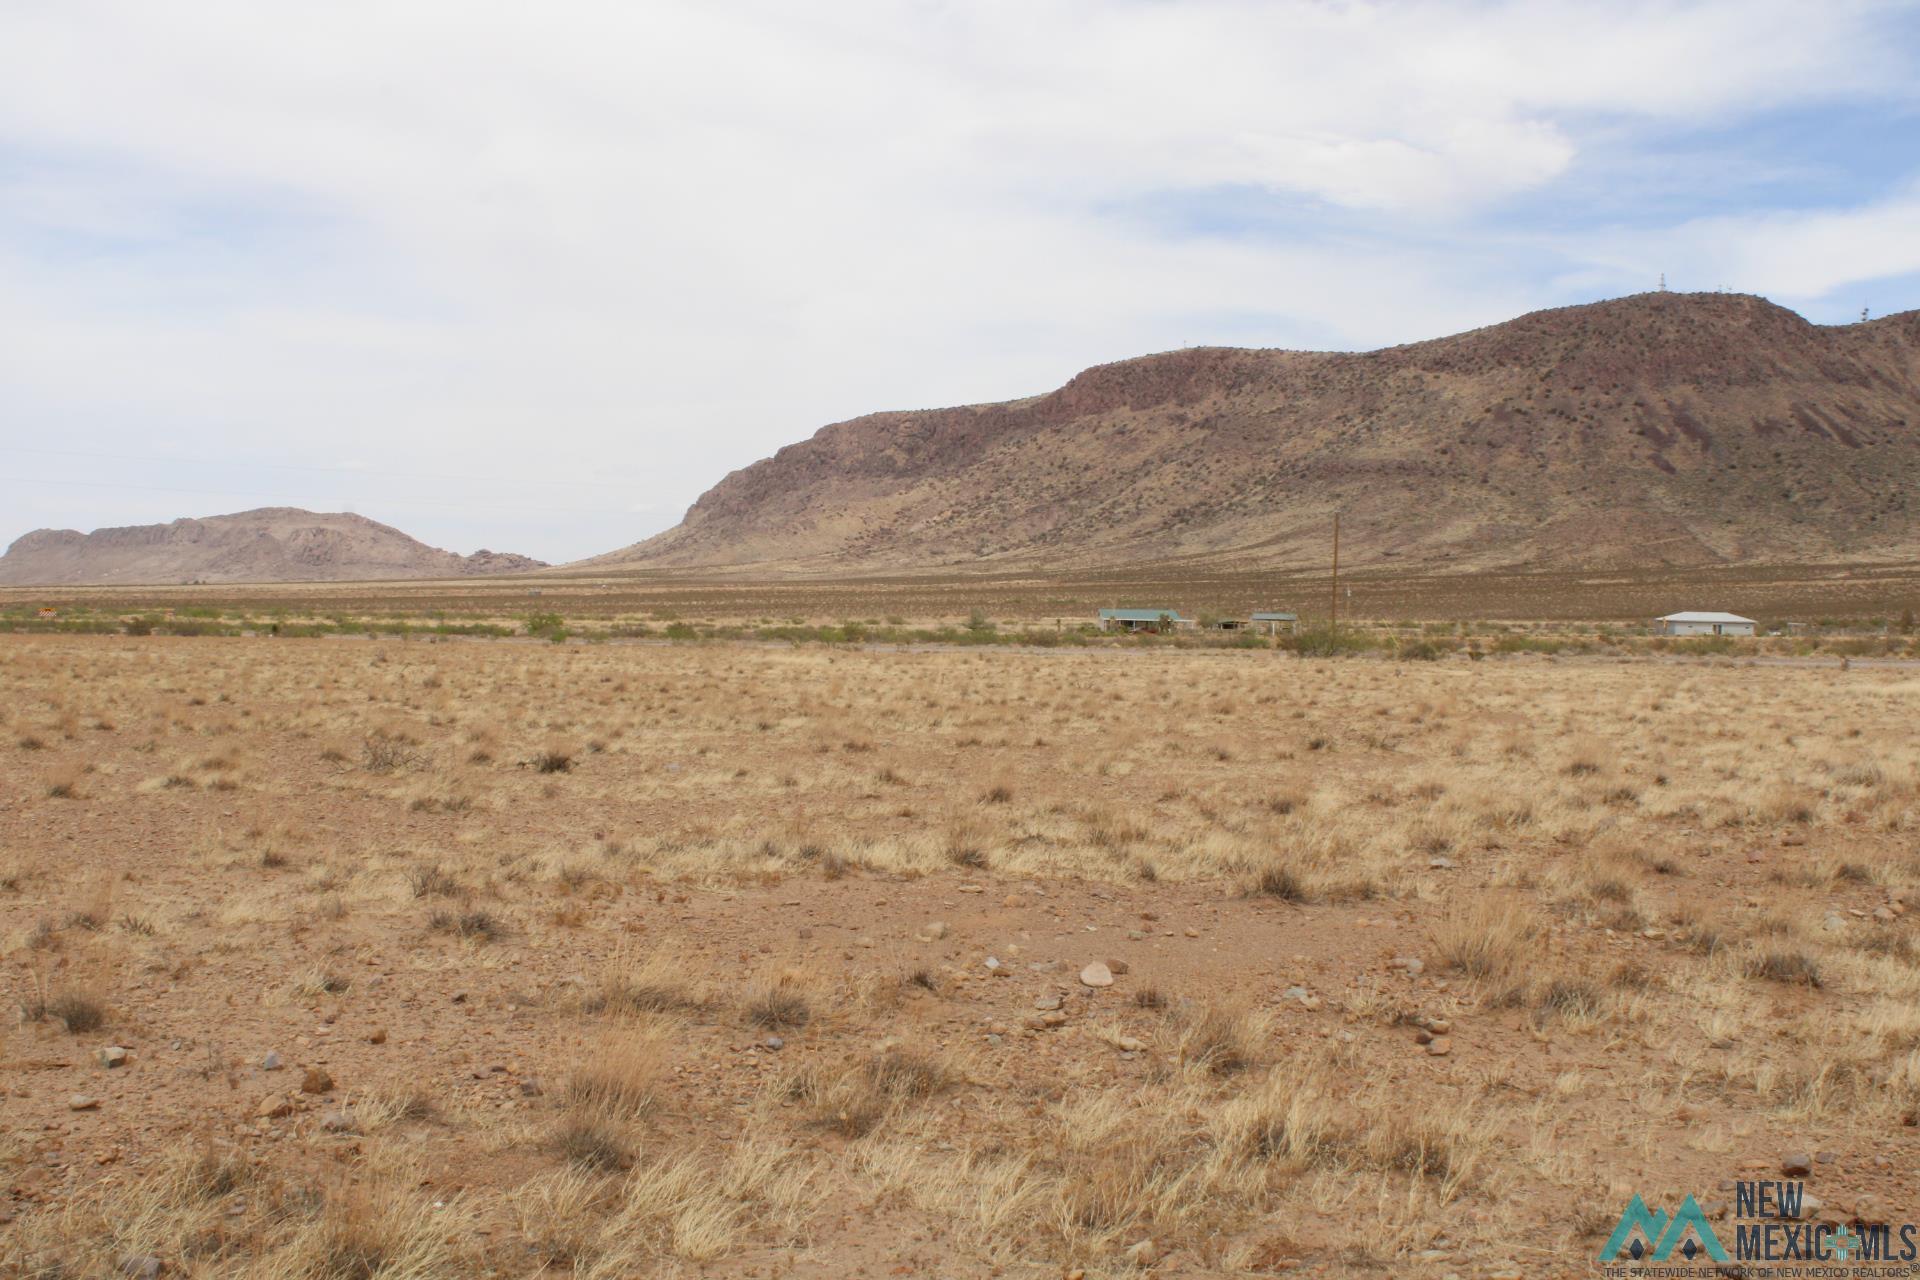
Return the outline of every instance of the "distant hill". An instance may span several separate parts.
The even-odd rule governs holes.
[[[1537,313],[1471,333],[1363,354],[1195,348],[1093,367],[1053,393],[994,405],[875,414],[834,425],[722,480],[695,503],[678,527],[587,564],[831,572],[967,565],[1089,567],[1185,560],[1225,570],[1324,563],[1333,512],[1341,511],[1344,561],[1430,567],[1692,565],[1920,556],[1920,312],[1825,328],[1755,296],[1657,293]]]
[[[36,530],[17,539],[0,558],[0,583],[16,585],[338,581],[490,575],[542,568],[545,563],[522,556],[482,550],[469,557],[431,547],[389,526],[349,513],[316,513],[294,508],[264,508],[246,512],[159,524],[101,529],[87,535],[73,530]]]

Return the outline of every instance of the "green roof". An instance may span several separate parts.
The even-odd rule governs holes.
[[[1251,615],[1252,621],[1297,621],[1297,615],[1289,612],[1256,612]]]

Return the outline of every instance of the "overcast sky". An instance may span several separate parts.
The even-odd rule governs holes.
[[[1436,336],[1545,307],[1671,286],[1759,292],[1825,323],[1920,306],[1920,4],[1810,0],[1322,3],[1240,0],[605,1],[0,0],[0,543],[36,526],[91,528],[281,504],[361,512],[463,553],[483,545],[559,561],[603,552],[669,526],[717,478],[835,420],[874,410],[1004,399],[1051,389],[1088,364],[1196,343],[1355,349]]]

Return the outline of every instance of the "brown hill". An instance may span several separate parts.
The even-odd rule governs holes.
[[[151,525],[101,529],[87,535],[73,530],[36,530],[17,539],[0,558],[0,583],[22,585],[333,581],[411,578],[439,578],[506,573],[545,567],[543,562],[521,556],[482,550],[469,557],[430,547],[389,526],[349,513],[315,513],[293,508],[265,508],[240,513]]]
[[[1187,559],[1219,567],[1287,567],[1323,561],[1333,511],[1342,512],[1343,559],[1452,566],[1693,564],[1920,557],[1920,312],[1826,328],[1754,296],[1659,293],[1541,312],[1458,336],[1364,354],[1196,348],[1094,367],[1048,395],[994,405],[873,415],[834,425],[726,478],[694,503],[679,527],[589,563],[803,570],[934,568],[970,563],[1094,566]]]

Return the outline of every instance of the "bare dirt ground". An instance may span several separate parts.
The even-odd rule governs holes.
[[[1584,1274],[1631,1194],[1718,1211],[1733,1178],[1779,1177],[1784,1154],[1806,1152],[1822,1218],[1909,1221],[1920,1202],[1920,951],[1907,905],[1920,887],[1920,682],[1910,670],[1582,660],[1308,661],[1269,652],[949,652],[120,637],[0,636],[0,944],[14,1006],[0,1053],[0,1270],[22,1275],[575,1276],[1555,1276]]]

